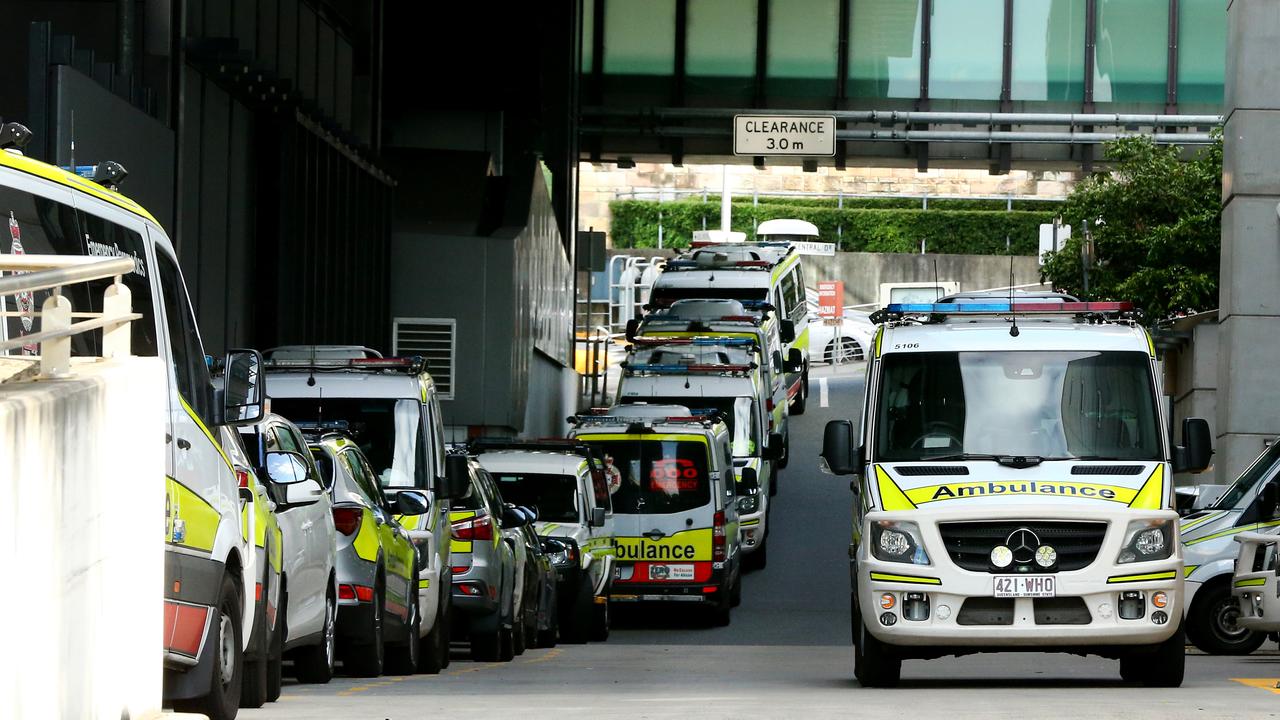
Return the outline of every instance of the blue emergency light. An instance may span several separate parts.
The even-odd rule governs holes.
[[[963,302],[959,303],[898,303],[886,305],[885,312],[892,314],[916,315],[925,314],[963,314],[1020,313],[1046,313],[1126,312],[1134,310],[1132,303],[1124,302],[1018,302],[972,303]]]

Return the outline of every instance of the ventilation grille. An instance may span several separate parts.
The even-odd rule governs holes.
[[[1145,468],[1141,465],[1074,465],[1071,470],[1071,474],[1076,475],[1137,475],[1143,472]]]
[[[963,569],[976,572],[1018,572],[1020,568],[1012,566],[1004,570],[991,567],[990,552],[997,545],[1004,545],[1015,530],[1030,529],[1045,544],[1052,546],[1058,553],[1057,571],[1079,570],[1091,564],[1097,556],[1105,537],[1107,526],[1106,522],[1075,522],[1021,521],[1012,520],[991,522],[945,522],[938,525],[943,542],[953,562]],[[1024,572],[1046,572],[1029,562]]]
[[[454,376],[455,370],[456,320],[435,318],[396,318],[393,322],[393,355],[400,357],[421,356],[426,360],[428,371],[432,376],[441,399],[453,399]]]
[[[925,465],[898,465],[894,467],[894,471],[901,476],[924,476],[947,475],[968,475],[969,471],[968,467],[961,465],[931,466]]]

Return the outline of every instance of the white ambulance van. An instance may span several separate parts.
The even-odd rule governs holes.
[[[780,433],[769,433],[766,406],[768,390],[761,373],[758,345],[754,339],[704,337],[683,339],[637,339],[624,365],[617,398],[619,404],[685,404],[699,411],[717,411],[730,430],[734,469],[737,476],[737,502],[745,569],[763,569],[767,564],[767,541],[771,506],[770,495],[776,475],[776,463],[782,451],[783,441]]]
[[[1174,447],[1165,429],[1153,343],[1127,303],[985,302],[892,305],[875,317],[881,324],[868,365],[864,407],[848,411],[861,416],[861,438],[855,441],[853,420],[834,420],[826,426],[822,457],[831,473],[854,475],[854,524],[850,549],[855,677],[866,686],[890,686],[898,682],[902,661],[989,651],[1061,651],[1120,659],[1121,678],[1151,686],[1179,686],[1184,675],[1183,563],[1170,474],[1206,468],[1211,452],[1207,422],[1190,418],[1183,423],[1184,447]]]
[[[235,718],[241,701],[246,647],[258,624],[256,594],[264,573],[256,556],[255,537],[262,537],[256,481],[246,464],[232,464],[240,449],[233,426],[255,424],[263,415],[262,357],[255,351],[232,350],[225,361],[229,382],[226,391],[214,391],[197,324],[173,246],[156,219],[137,203],[99,183],[8,150],[0,150],[0,213],[9,229],[9,241],[0,245],[0,254],[133,257],[135,270],[119,280],[130,290],[133,311],[143,316],[130,324],[133,355],[162,357],[168,367],[165,500],[164,666],[164,699],[176,709],[202,713],[215,720]],[[64,291],[77,311],[101,312],[103,292],[110,279],[68,286]],[[40,317],[14,315],[0,318],[1,336],[14,339],[40,331]],[[100,355],[101,331],[78,334],[73,343],[73,355]],[[29,312],[41,306],[49,290],[19,300],[17,311]],[[17,351],[26,355],[36,350],[28,346]]]
[[[571,419],[571,437],[600,449],[604,455],[614,516],[614,573],[610,593],[610,602],[655,602],[706,607],[716,625],[729,625],[731,609],[741,601],[741,560],[734,474],[728,427],[712,415],[695,415],[682,405],[634,405],[610,407],[606,415],[580,415]]]

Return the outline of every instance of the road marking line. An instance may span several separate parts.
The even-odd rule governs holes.
[[[1230,678],[1234,681],[1248,686],[1266,690],[1273,693],[1280,694],[1280,682],[1275,679],[1258,679]]]
[[[819,377],[820,393],[820,407],[824,408],[828,407],[829,402],[828,377]]]

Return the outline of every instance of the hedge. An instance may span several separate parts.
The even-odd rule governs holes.
[[[875,252],[919,252],[922,239],[928,252],[966,254],[1003,254],[1034,255],[1038,250],[1039,224],[1051,222],[1056,208],[1037,211],[970,210],[902,208],[832,207],[778,203],[734,202],[732,209],[732,228],[752,235],[756,222],[774,218],[798,218],[814,223],[825,241],[839,240],[840,250]],[[686,247],[695,230],[718,227],[720,206],[718,202],[684,201],[658,203],[653,201],[619,200],[611,203],[612,218],[611,235],[614,247],[657,248],[660,211],[664,247]],[[1010,244],[1006,250],[1006,236]]]

